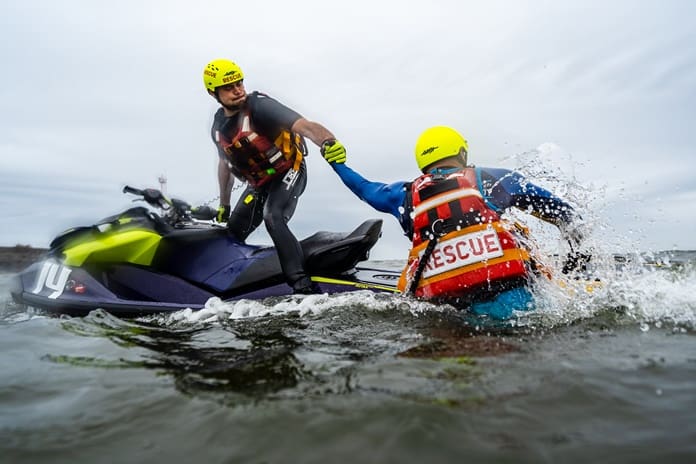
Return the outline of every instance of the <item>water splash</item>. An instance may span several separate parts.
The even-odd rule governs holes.
[[[597,304],[621,309],[627,318],[634,320],[639,323],[661,325],[667,323],[692,328],[696,327],[696,299],[693,294],[696,289],[696,272],[693,267],[681,270],[661,269],[655,270],[649,269],[641,273],[626,275],[621,279],[616,279],[609,283],[606,290]]]
[[[577,164],[572,155],[554,143],[544,143],[535,149],[512,155],[509,159],[515,165],[513,169],[521,173],[534,183],[550,190],[570,203],[583,218],[584,248],[592,252],[592,279],[598,278],[602,285],[594,286],[591,292],[586,291],[584,282],[567,282],[559,287],[558,282],[540,280],[533,288],[538,310],[529,314],[521,314],[516,324],[548,327],[561,324],[571,324],[579,320],[592,318],[603,314],[618,317],[621,323],[637,323],[644,328],[654,324],[675,324],[692,329],[696,324],[696,274],[691,266],[683,267],[684,262],[693,263],[696,255],[676,256],[676,263],[669,260],[674,257],[652,252],[637,255],[642,246],[637,242],[639,234],[620,234],[612,224],[605,223],[601,218],[603,210],[607,207],[606,199],[607,185],[580,184],[575,174]],[[529,221],[529,215],[514,210],[509,216],[528,225],[535,239],[538,255],[551,257],[545,264],[555,276],[562,276],[560,262],[569,249],[557,228],[541,221]]]
[[[656,267],[649,261],[638,257],[628,265],[616,266],[615,256],[595,257],[595,262],[604,260],[605,267],[598,266],[593,274],[598,280],[538,280],[532,289],[537,303],[537,311],[521,315],[514,323],[518,325],[550,328],[555,326],[575,324],[579,321],[600,318],[610,325],[637,325],[643,330],[647,330],[652,326],[660,328],[666,325],[674,326],[677,331],[696,329],[696,299],[693,294],[696,289],[696,271],[693,267],[665,266]]]
[[[151,321],[155,320],[164,325],[169,325],[224,322],[226,321],[276,316],[296,315],[300,317],[312,317],[322,315],[332,311],[343,311],[368,310],[376,313],[394,311],[414,315],[444,311],[451,308],[422,301],[415,300],[399,295],[362,291],[338,294],[298,295],[283,297],[273,297],[260,300],[242,300],[226,302],[218,298],[211,298],[201,310],[188,309],[165,315],[148,316],[140,320]]]
[[[536,310],[526,313],[518,313],[508,326],[546,329],[574,324],[580,321],[601,318],[615,325],[637,324],[641,325],[673,324],[690,329],[696,326],[696,299],[693,295],[696,288],[696,272],[691,265],[671,265],[661,262],[659,266],[639,255],[619,261],[614,254],[597,255],[593,259],[591,277],[578,279],[561,274],[562,259],[557,255],[545,263],[555,278],[551,280],[539,276],[531,286],[536,302]],[[478,324],[464,312],[448,305],[439,305],[398,295],[359,291],[349,293],[275,297],[262,300],[244,300],[225,302],[216,297],[209,300],[204,309],[197,311],[188,309],[169,314],[149,316],[139,320],[171,328],[186,328],[227,324],[236,321],[293,316],[309,321],[314,318],[330,318],[336,315],[357,314],[397,320],[405,315],[416,318],[426,316],[448,317],[462,312],[462,321],[472,326]],[[481,327],[487,327],[486,320],[480,320]]]

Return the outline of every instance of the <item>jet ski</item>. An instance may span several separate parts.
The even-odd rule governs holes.
[[[285,283],[276,248],[239,242],[228,232],[226,227],[214,221],[216,210],[205,206],[195,208],[185,201],[167,197],[158,189],[142,189],[126,186],[122,191],[134,195],[148,205],[133,207],[90,226],[72,228],[58,235],[51,243],[45,257],[16,275],[11,288],[11,295],[17,303],[55,313],[82,316],[99,307],[119,316],[136,316],[182,310],[186,308],[201,309],[213,296],[228,301],[290,295],[293,289]],[[369,259],[369,252],[381,236],[382,220],[370,218],[348,233],[320,231],[300,241],[306,260],[306,269],[322,291],[329,294],[362,290],[381,292],[396,292],[400,271],[374,268],[361,263]]]

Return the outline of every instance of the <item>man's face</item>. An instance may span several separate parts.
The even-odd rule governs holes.
[[[216,89],[217,96],[220,103],[225,107],[232,109],[241,107],[246,99],[247,94],[242,80],[237,82],[218,87]]]

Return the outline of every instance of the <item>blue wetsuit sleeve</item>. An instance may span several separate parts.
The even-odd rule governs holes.
[[[511,207],[515,207],[530,213],[543,220],[556,225],[572,223],[576,216],[575,212],[569,204],[545,189],[530,182],[519,173],[505,169],[495,168],[476,168],[478,184],[486,202],[495,210],[501,212]]]
[[[362,200],[377,210],[383,212],[391,214],[401,221],[401,210],[403,207],[406,196],[405,182],[401,181],[390,184],[370,181],[366,179],[343,163],[335,163],[331,165],[345,185],[357,196]]]

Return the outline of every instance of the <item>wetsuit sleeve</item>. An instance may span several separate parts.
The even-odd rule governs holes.
[[[248,96],[252,119],[262,133],[268,133],[276,135],[281,129],[290,130],[294,123],[302,117],[299,113],[282,104],[273,98],[257,92],[254,92]]]
[[[558,226],[571,223],[576,217],[576,213],[569,204],[545,189],[530,182],[519,173],[505,169],[483,168],[476,168],[479,186],[487,203],[496,210],[500,212],[511,207],[515,207],[530,213],[543,220]]]
[[[343,163],[336,163],[331,165],[343,182],[355,195],[378,211],[388,213],[394,216],[401,222],[402,218],[401,212],[406,198],[406,182],[396,182],[391,184],[369,181]]]

